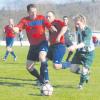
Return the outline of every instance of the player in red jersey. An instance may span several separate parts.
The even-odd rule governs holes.
[[[44,16],[40,15],[37,14],[37,10],[36,5],[32,4],[29,4],[27,7],[27,11],[29,15],[29,16],[22,18],[17,26],[18,27],[15,27],[13,28],[15,32],[18,32],[19,28],[21,30],[25,29],[26,31],[26,32],[30,45],[29,51],[27,57],[27,64],[26,62],[27,70],[34,76],[42,83],[48,82],[49,78],[48,73],[48,68],[47,68],[48,66],[46,56],[47,56],[48,48],[48,42],[46,41],[45,32],[45,27],[49,29],[49,30],[56,31],[56,28],[50,24]],[[35,61],[39,61],[39,59],[41,63],[40,72],[40,76],[39,74],[35,67]]]
[[[5,62],[7,58],[9,53],[12,53],[10,54],[14,57],[14,61],[16,61],[16,56],[13,50],[12,49],[13,44],[14,42],[15,34],[13,30],[14,23],[13,19],[9,19],[9,25],[7,25],[4,27],[4,31],[6,40],[6,48],[7,48],[4,58],[3,59]]]
[[[53,26],[55,26],[55,27],[57,30],[57,32],[51,32],[50,30],[49,34],[50,38],[49,36],[50,44],[50,45],[48,53],[48,58],[52,60],[53,60],[53,65],[55,69],[64,69],[70,66],[70,62],[62,62],[63,57],[65,53],[66,49],[64,43],[65,45],[64,35],[65,31],[61,29],[65,26],[64,25],[63,21],[59,20],[58,21],[55,17],[55,13],[53,11],[49,11],[47,14],[47,17],[49,21],[50,21]]]

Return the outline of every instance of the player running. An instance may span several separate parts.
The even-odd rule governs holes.
[[[30,5],[27,5],[27,11],[29,15],[29,16],[22,18],[17,26],[17,27],[12,28],[14,29],[15,32],[16,30],[17,34],[19,29],[21,30],[25,29],[27,34],[27,35],[30,45],[28,53],[27,58],[26,66],[28,71],[40,81],[40,83],[44,84],[44,83],[49,81],[48,70],[47,66],[48,67],[46,56],[48,51],[48,42],[46,41],[45,32],[45,28],[46,26],[49,30],[56,31],[56,30],[47,20],[44,16],[40,15],[37,14],[37,9],[36,5],[32,4],[28,4]],[[40,76],[39,74],[35,67],[35,62],[40,60],[41,64],[40,71]]]
[[[13,19],[9,19],[9,25],[6,25],[4,28],[4,33],[6,34],[4,34],[6,41],[6,52],[3,59],[5,62],[7,58],[9,54],[10,53],[13,57],[15,62],[16,60],[16,56],[12,48],[14,41],[16,35],[15,34],[13,30],[14,24],[14,23]]]
[[[48,17],[49,23],[50,21],[52,25],[55,26],[56,30],[57,28],[57,32],[53,32],[49,31],[49,34],[50,38],[49,36],[50,45],[48,53],[48,58],[53,61],[53,65],[55,69],[63,69],[67,68],[70,64],[70,62],[62,62],[63,57],[66,51],[66,48],[64,44],[65,43],[64,38],[64,33],[66,32],[67,28],[68,27],[64,27],[64,25],[63,21],[59,20],[55,18],[55,13],[53,11],[49,11],[47,14],[47,19]]]
[[[93,61],[94,57],[94,48],[95,50],[94,45],[92,39],[92,32],[90,28],[86,25],[86,17],[82,15],[79,15],[75,17],[75,25],[77,28],[77,33],[76,31],[77,39],[77,44],[75,45],[71,45],[73,46],[69,47],[69,51],[73,51],[76,50],[76,52],[73,58],[71,63],[72,63],[71,67],[71,71],[75,73],[81,73],[80,76],[79,88],[81,89],[83,88],[83,84],[86,82],[87,84],[89,77],[89,71]],[[81,71],[79,65],[82,65],[82,69]]]

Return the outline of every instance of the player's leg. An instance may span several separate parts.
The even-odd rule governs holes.
[[[66,50],[65,46],[62,44],[57,44],[54,48],[53,62],[54,68],[57,69],[65,69],[69,67],[70,67],[71,63],[69,62],[62,62],[62,60]]]
[[[6,38],[6,52],[3,58],[4,62],[6,60],[9,54],[10,50],[10,45],[9,47],[10,43],[10,38]]]
[[[48,42],[47,41],[43,41],[40,45],[39,59],[41,63],[40,71],[40,75],[44,80],[44,82],[48,82],[49,81],[48,68],[47,58],[48,46]]]
[[[89,79],[89,69],[83,66],[82,69],[82,71],[80,77],[79,88],[83,88],[82,87],[85,82],[87,83]]]
[[[70,71],[74,73],[79,74],[81,73],[81,70],[79,66],[81,63],[81,58],[79,50],[78,52],[77,50],[73,57],[71,63],[72,63],[70,69]]]
[[[73,53],[72,51],[69,51],[68,55],[66,59],[66,61],[70,61],[69,60]]]
[[[81,74],[81,70],[79,66],[79,64],[71,64],[70,71],[77,74]]]
[[[32,60],[27,60],[26,65],[26,67],[29,73],[35,77],[42,83],[43,83],[43,78],[42,80],[38,72],[35,67],[35,62],[31,61]]]
[[[93,62],[94,56],[94,51],[89,52],[84,54],[86,55],[82,56],[82,61],[83,63],[82,68],[82,72],[80,76],[79,88],[80,88],[85,84],[83,83],[87,83],[89,79],[89,71],[91,66]]]
[[[43,83],[43,80],[40,76],[38,72],[35,67],[35,61],[38,61],[38,51],[37,46],[30,46],[27,57],[26,67],[29,73],[35,77],[41,82],[39,83]]]
[[[9,44],[10,48],[10,53],[13,57],[15,62],[16,60],[16,56],[12,48],[14,42],[14,38],[10,38],[10,46]]]

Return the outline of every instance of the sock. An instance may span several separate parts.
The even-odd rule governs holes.
[[[88,74],[85,75],[81,74],[80,79],[80,83],[78,84],[83,85],[84,83],[85,82],[86,82],[86,84],[89,78]]]
[[[65,69],[70,67],[71,66],[71,62],[62,62],[62,69]]]
[[[68,54],[68,58],[67,56],[66,61],[69,61],[70,58],[73,53],[71,50]]]
[[[13,50],[12,52],[10,52],[13,57],[16,58],[16,56]]]
[[[9,51],[7,50],[5,54],[4,59],[6,59],[8,57]]]
[[[48,69],[48,65],[46,60],[45,62],[41,62],[40,75],[45,81],[48,81],[49,80]]]

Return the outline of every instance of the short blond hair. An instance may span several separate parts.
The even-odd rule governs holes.
[[[86,24],[86,17],[85,16],[80,14],[81,15],[77,15],[75,18],[75,21],[80,21],[85,24]]]

